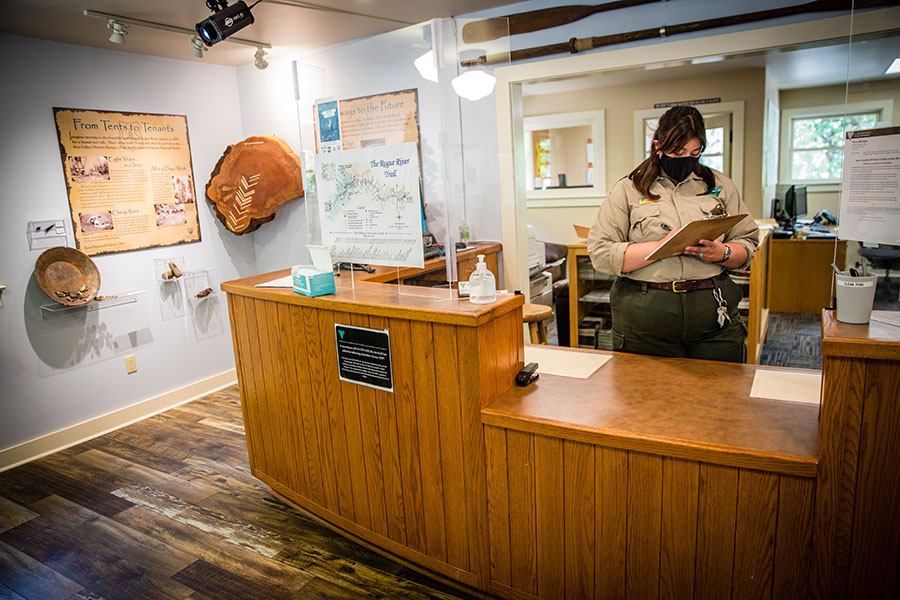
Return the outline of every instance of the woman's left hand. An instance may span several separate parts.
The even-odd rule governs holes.
[[[722,261],[725,258],[726,248],[724,243],[717,240],[706,240],[700,239],[698,245],[685,247],[684,254],[691,255],[706,263],[714,263]]]

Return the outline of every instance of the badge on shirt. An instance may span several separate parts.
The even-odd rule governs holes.
[[[642,197],[639,200],[639,205],[649,204],[650,203],[656,202],[660,199],[653,199]]]
[[[718,198],[722,190],[722,186],[717,186],[708,192],[708,194]]]

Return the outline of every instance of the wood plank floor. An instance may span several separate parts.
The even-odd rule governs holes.
[[[0,474],[0,600],[231,599],[445,599],[472,598],[349,541],[275,499],[250,473],[242,426],[239,394],[234,386],[116,431]]]

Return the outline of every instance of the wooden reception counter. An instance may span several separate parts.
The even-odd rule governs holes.
[[[848,433],[868,421],[846,399],[863,381],[832,370],[827,355],[822,416],[837,412],[825,426],[817,405],[750,398],[755,366],[618,354],[586,380],[544,375],[529,388],[515,388],[513,380],[524,359],[521,296],[505,296],[486,308],[452,298],[448,291],[349,281],[342,277],[335,294],[311,299],[286,290],[253,286],[287,273],[282,271],[226,283],[252,473],[280,496],[369,545],[462,584],[506,598],[839,597],[879,579],[865,563],[854,572],[851,552],[878,533],[894,546],[879,564],[891,566],[889,586],[895,585],[899,543],[892,527],[874,527],[868,512],[898,499],[896,469],[880,459],[860,473],[852,468],[875,445],[883,457],[898,444],[873,429],[848,446]],[[388,392],[339,380],[334,324],[389,331],[394,391]],[[895,399],[874,413],[899,426],[896,368],[890,384],[876,388]],[[858,487],[886,468],[893,478],[873,486],[860,502],[845,480],[852,475]],[[895,348],[889,361],[900,360],[900,334],[885,347]],[[830,466],[828,481],[822,481],[822,460]],[[894,526],[895,510],[884,516]],[[853,524],[851,539],[843,528]]]

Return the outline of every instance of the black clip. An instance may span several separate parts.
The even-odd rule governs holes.
[[[532,383],[539,378],[539,373],[537,373],[538,363],[532,362],[526,365],[516,376],[515,381],[516,385],[523,387]]]

